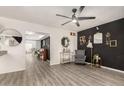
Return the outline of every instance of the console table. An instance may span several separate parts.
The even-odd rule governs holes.
[[[72,52],[60,52],[60,61],[61,65],[63,63],[68,63],[72,61],[73,59],[73,57],[74,53]]]

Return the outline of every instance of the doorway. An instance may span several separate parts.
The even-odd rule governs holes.
[[[38,32],[34,32],[29,31],[25,32],[25,45],[26,55],[26,59],[29,59],[30,56],[30,59],[34,58],[40,61],[41,62],[46,62],[50,63],[50,35],[46,33]]]

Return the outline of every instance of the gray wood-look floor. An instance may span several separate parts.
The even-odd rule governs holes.
[[[41,62],[32,57],[31,59],[30,55],[27,59],[27,69],[24,71],[22,71],[10,73],[0,75],[0,85],[9,86],[9,85],[16,86],[20,86],[27,85],[27,86],[31,85],[36,86],[36,85],[49,86],[68,86],[66,85],[73,86],[87,86],[110,85],[124,85],[124,74],[108,70],[100,68],[92,68],[88,65],[82,66],[84,65],[76,65],[72,63],[68,64],[58,65],[53,66],[49,66],[49,63],[45,62]]]

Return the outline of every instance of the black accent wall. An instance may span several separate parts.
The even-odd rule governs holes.
[[[112,68],[113,68],[117,69],[122,70],[124,71],[124,18],[122,19],[121,19],[108,23],[101,25],[97,26],[99,27],[99,31],[103,33],[103,44],[93,44],[93,54],[98,53],[99,53],[102,59],[102,65],[105,66]],[[79,38],[79,37],[84,35],[85,36],[88,38],[89,35],[91,35],[93,39],[93,35],[97,32],[96,27],[94,27],[86,30],[80,31],[78,33],[78,49],[85,49],[86,51],[86,57],[87,55],[86,61],[89,62],[90,62],[90,49],[86,48],[86,45],[80,45]],[[118,44],[117,47],[110,47],[105,44],[105,34],[108,32],[112,33],[111,34],[111,40],[115,40],[119,41],[116,43]]]

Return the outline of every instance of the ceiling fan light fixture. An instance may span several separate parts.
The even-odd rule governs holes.
[[[78,21],[75,19],[73,19],[72,22],[75,23]]]
[[[79,21],[87,20],[91,19],[95,19],[97,17],[91,17],[93,16],[89,17],[91,16],[87,17],[78,17],[81,13],[85,7],[86,6],[80,6],[80,8],[78,10],[75,8],[72,9],[73,15],[72,13],[72,17],[64,16],[65,15],[56,14],[56,16],[60,16],[61,17],[71,19],[71,20],[66,22],[60,25],[62,25],[62,26],[71,22],[75,23],[78,27],[80,26]]]

